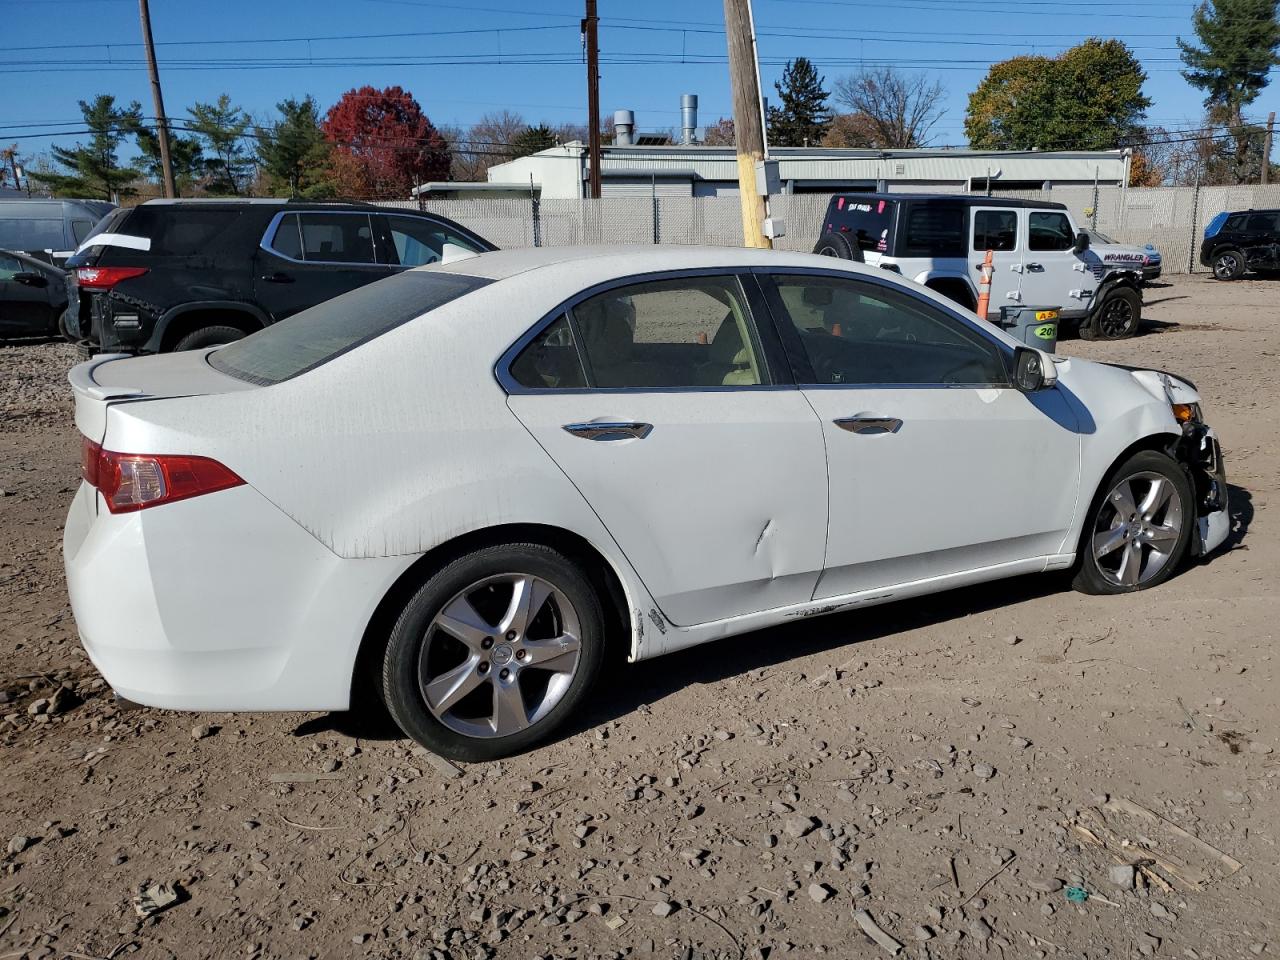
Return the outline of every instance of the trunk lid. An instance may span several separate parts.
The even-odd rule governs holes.
[[[258,385],[217,372],[207,361],[210,349],[172,354],[137,357],[120,354],[102,354],[72,368],[68,376],[75,398],[75,422],[80,434],[100,444],[105,436],[107,411],[111,405],[127,402],[149,402],[167,399],[258,389]]]

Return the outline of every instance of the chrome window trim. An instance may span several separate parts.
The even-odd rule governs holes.
[[[968,384],[904,383],[850,383],[832,384],[796,382],[803,389],[1016,389],[1008,372],[1015,351],[980,325],[985,321],[975,322],[949,306],[921,296],[904,284],[874,274],[809,267],[752,267],[751,272],[769,279],[776,290],[778,277],[812,276],[829,279],[864,283],[896,293],[937,311],[976,335],[995,349],[1006,372],[1006,383],[985,382]],[[791,322],[789,318],[775,318],[775,323]]]
[[[259,243],[260,248],[273,256],[294,264],[305,265],[323,265],[349,267],[377,267],[388,268],[393,265],[379,262],[379,248],[376,230],[373,221],[375,214],[368,211],[344,210],[282,210],[272,217]],[[300,260],[289,256],[272,247],[270,243],[282,219],[286,216],[294,215],[299,217],[305,214],[315,214],[357,216],[363,216],[368,219],[374,259],[370,262],[352,261]],[[305,252],[300,220],[297,220],[300,249]]]
[[[740,266],[725,266],[657,271],[630,275],[601,282],[583,290],[562,302],[534,324],[501,354],[494,368],[495,379],[509,396],[581,394],[658,394],[794,390],[799,388],[794,382],[780,383],[780,374],[787,374],[791,371],[773,371],[763,344],[757,342],[759,361],[770,375],[770,382],[761,384],[690,386],[548,388],[528,387],[517,382],[510,372],[511,365],[526,347],[562,316],[569,316],[576,343],[580,341],[572,318],[572,308],[592,297],[610,290],[651,282],[702,277],[729,277],[737,281],[755,341],[760,339],[759,325],[763,322],[773,322],[772,317],[759,317],[751,305],[751,296],[743,280],[754,271]],[[586,373],[586,365],[579,346],[578,351]]]

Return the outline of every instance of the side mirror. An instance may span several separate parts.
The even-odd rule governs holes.
[[[1057,378],[1052,359],[1042,351],[1026,347],[1018,347],[1015,352],[1014,386],[1021,392],[1031,393],[1053,386]]]
[[[1082,253],[1090,247],[1090,238],[1087,232],[1081,231],[1076,234],[1075,242],[1072,249],[1074,253],[1078,255]]]

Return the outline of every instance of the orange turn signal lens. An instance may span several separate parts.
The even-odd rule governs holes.
[[[1171,404],[1172,411],[1178,423],[1183,424],[1197,420],[1199,417],[1199,412],[1196,404]]]

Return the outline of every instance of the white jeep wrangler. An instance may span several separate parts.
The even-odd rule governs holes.
[[[865,262],[899,273],[973,310],[977,304],[982,265],[987,251],[992,251],[994,268],[986,320],[998,320],[1002,305],[1058,307],[1063,327],[1077,326],[1084,339],[1120,339],[1133,336],[1139,328],[1142,306],[1142,264],[1106,262],[1090,248],[1089,235],[1078,227],[1063,204],[964,195],[848,194],[832,197],[814,253]]]

